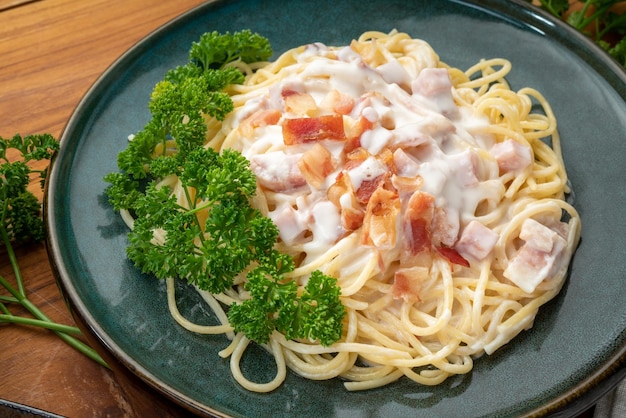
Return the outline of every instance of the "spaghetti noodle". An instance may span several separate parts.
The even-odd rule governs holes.
[[[233,342],[219,354],[230,359],[232,373],[240,384],[251,391],[272,391],[284,381],[287,367],[305,378],[316,380],[343,377],[348,391],[380,387],[405,376],[422,385],[437,385],[452,375],[469,373],[477,356],[493,352],[532,325],[538,309],[560,291],[581,230],[577,212],[565,199],[568,189],[555,118],[546,99],[532,87],[513,92],[505,79],[512,65],[504,59],[482,60],[465,72],[445,65],[427,43],[395,31],[390,33],[368,32],[344,48],[312,44],[289,50],[273,62],[251,67],[238,63],[247,76],[244,84],[228,86],[236,109],[222,122],[210,119],[206,148],[239,150],[250,161],[259,186],[253,205],[273,220],[280,230],[279,250],[293,256],[297,267],[288,277],[303,287],[314,269],[337,278],[347,312],[342,339],[327,348],[314,341],[293,341],[275,331],[266,347],[276,359],[277,373],[272,382],[252,383],[242,373],[238,363],[250,341],[243,335],[234,333],[224,309],[247,298],[243,277],[223,295],[200,291],[222,325],[201,327],[184,319],[176,307],[173,279],[167,281],[169,307],[176,321],[193,332],[227,335]],[[173,184],[173,192],[182,194],[179,185]]]

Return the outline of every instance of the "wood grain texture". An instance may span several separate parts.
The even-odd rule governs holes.
[[[130,47],[154,30],[184,12],[200,4],[202,0],[163,1],[159,0],[40,0],[0,11],[0,137],[10,137],[16,134],[49,133],[59,138],[75,107],[100,74]],[[70,417],[139,417],[156,404],[149,393],[131,389],[115,374],[78,353],[49,331],[28,327],[3,324],[0,328],[0,397],[9,400]],[[17,252],[29,297],[45,314],[60,323],[74,324],[52,274],[44,244],[20,247]],[[0,252],[0,274],[12,280],[13,276],[5,254]],[[181,411],[159,407],[158,416],[177,416]],[[14,314],[25,314],[19,307],[10,306]],[[39,197],[42,193],[34,183],[31,188]],[[143,405],[144,411],[137,412],[137,404]]]

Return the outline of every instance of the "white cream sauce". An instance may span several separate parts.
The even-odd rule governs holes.
[[[298,57],[299,61],[280,84],[260,91],[258,97],[252,97],[229,121],[234,127],[257,109],[282,107],[280,91],[288,89],[310,94],[319,105],[329,92],[336,90],[353,98],[355,104],[350,113],[344,117],[354,121],[362,117],[374,123],[374,128],[363,133],[360,143],[372,155],[359,166],[349,171],[349,177],[355,190],[365,181],[387,172],[388,168],[376,156],[386,148],[392,151],[402,149],[413,165],[408,171],[423,178],[422,190],[435,196],[437,207],[445,208],[450,223],[460,231],[472,220],[476,219],[475,210],[482,200],[500,199],[503,189],[492,182],[498,175],[498,164],[487,152],[494,141],[489,135],[475,133],[489,122],[484,118],[475,116],[468,108],[450,112],[451,86],[430,97],[423,92],[410,92],[411,80],[409,74],[417,72],[415,68],[405,69],[398,60],[376,68],[368,67],[357,52],[348,47],[333,51],[321,44],[312,44]],[[301,190],[292,197],[284,196],[282,205],[291,205],[298,221],[285,224],[290,241],[302,235],[295,226],[302,225],[313,234],[307,240],[307,247],[312,253],[322,252],[329,248],[344,234],[339,209],[327,200],[327,188],[333,184],[342,167],[338,167],[327,177],[322,188],[310,187],[307,198],[303,200]],[[304,152],[310,144],[287,146],[283,144],[279,125],[256,129],[254,139],[246,142],[241,151],[249,159],[268,150],[283,150],[288,154]],[[338,141],[321,141],[332,153],[335,164],[340,161],[343,143]],[[279,205],[270,216],[276,220],[285,209]],[[271,169],[289,169],[278,162]],[[350,201],[342,196],[341,205],[349,205]],[[477,147],[486,151],[480,153],[473,151]],[[422,62],[433,64],[427,56]]]

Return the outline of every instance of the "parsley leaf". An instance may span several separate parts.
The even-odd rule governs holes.
[[[7,257],[14,273],[13,283],[7,278],[0,276],[0,285],[6,289],[11,296],[0,295],[0,323],[11,323],[50,329],[69,345],[90,358],[105,366],[105,362],[96,352],[74,336],[80,334],[80,330],[75,327],[56,323],[48,317],[28,298],[20,266],[13,246],[17,245],[38,242],[44,239],[44,227],[41,215],[41,204],[36,196],[28,188],[31,181],[39,180],[42,189],[47,175],[47,167],[43,169],[35,169],[29,163],[50,160],[59,148],[59,144],[54,137],[48,134],[39,134],[23,136],[17,134],[8,139],[0,137],[0,245],[4,245]],[[10,309],[10,305],[20,304],[31,316],[14,315]]]
[[[188,63],[167,72],[163,80],[154,87],[149,105],[152,117],[142,130],[132,137],[127,148],[118,155],[119,172],[107,174],[104,179],[109,183],[106,192],[114,210],[128,209],[135,217],[133,228],[129,233],[128,257],[143,271],[162,279],[172,277],[184,280],[212,293],[221,293],[233,286],[236,279],[246,275],[245,288],[251,296],[241,303],[230,306],[228,314],[232,326],[252,340],[264,343],[276,328],[290,338],[310,338],[328,346],[341,337],[345,309],[340,300],[340,289],[335,278],[314,272],[300,296],[298,285],[284,276],[295,268],[291,257],[274,250],[279,235],[276,225],[250,204],[257,189],[256,177],[250,169],[248,160],[236,151],[226,149],[220,153],[204,146],[207,141],[207,119],[212,118],[220,122],[234,107],[226,90],[227,85],[244,82],[244,75],[229,63],[238,60],[248,63],[267,59],[272,54],[269,42],[258,34],[244,31],[232,34],[206,33],[191,48]],[[176,183],[171,176],[180,181],[175,195],[169,185]]]

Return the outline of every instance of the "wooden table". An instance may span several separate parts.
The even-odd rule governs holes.
[[[16,134],[49,133],[59,138],[65,125],[78,102],[98,76],[118,57],[134,44],[155,29],[184,12],[203,2],[203,0],[29,0],[0,0],[0,136],[7,138]],[[128,395],[112,372],[75,351],[50,332],[29,327],[0,324],[0,398],[72,417],[124,417],[147,416],[134,411]],[[42,244],[17,249],[28,293],[33,302],[55,321],[66,324],[74,323],[59,292],[50,268],[45,248]],[[13,277],[6,256],[0,255],[0,273],[6,277]],[[171,416],[178,414],[176,409],[162,415]],[[14,315],[21,312],[13,308]]]
[[[15,134],[50,133],[58,138],[76,105],[93,82],[113,61],[136,42],[167,21],[203,2],[198,0],[0,0],[0,137],[10,137]],[[0,325],[0,398],[70,417],[105,417],[182,416],[185,412],[167,405],[160,405],[150,393],[131,387],[117,375],[73,350],[50,332],[24,326]],[[31,300],[56,322],[74,324],[56,285],[43,244],[18,248],[17,253]],[[0,274],[10,278],[11,271],[5,257],[0,257]],[[14,309],[15,314],[24,313]]]

